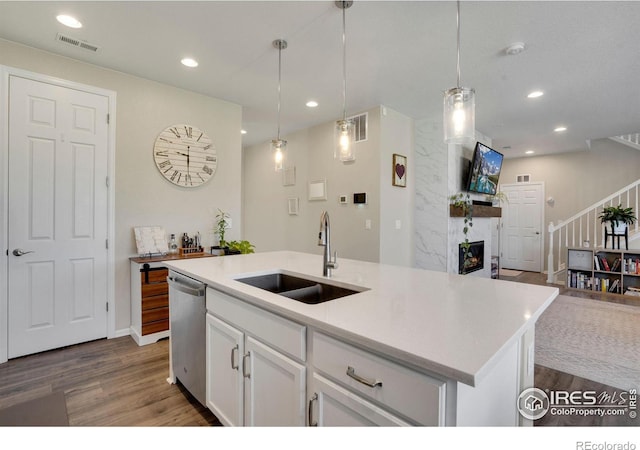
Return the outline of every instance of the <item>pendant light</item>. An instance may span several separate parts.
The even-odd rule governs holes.
[[[286,149],[287,141],[280,139],[280,121],[281,99],[281,51],[287,48],[287,42],[281,39],[273,40],[273,46],[278,49],[278,115],[277,120],[278,124],[277,131],[277,138],[271,141],[271,147],[274,153],[275,170],[279,171],[283,169],[284,159],[284,152]]]
[[[354,152],[355,136],[355,122],[351,119],[347,119],[346,114],[346,88],[347,84],[346,79],[346,10],[352,6],[353,1],[340,1],[338,0],[334,2],[338,8],[342,9],[343,29],[342,37],[343,49],[343,119],[336,122],[336,144],[334,157],[344,162],[355,160]]]
[[[472,88],[465,88],[460,86],[460,1],[457,1],[457,86],[444,92],[444,111],[443,115],[444,127],[444,141],[447,143],[460,144],[475,140],[475,90]]]

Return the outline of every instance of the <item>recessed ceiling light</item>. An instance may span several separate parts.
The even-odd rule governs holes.
[[[554,128],[554,132],[562,132],[567,130],[567,127],[561,126]]]
[[[75,18],[71,16],[67,15],[59,15],[56,17],[57,21],[66,26],[73,28],[80,28],[82,27],[82,23],[80,22]]]
[[[306,103],[306,106],[310,108],[314,108],[318,106],[318,102],[314,101],[315,100],[311,100]]]
[[[193,68],[198,66],[198,62],[195,60],[191,58],[183,58],[181,61],[182,64],[188,67]]]
[[[247,134],[247,131],[243,129],[242,128],[241,133],[242,135]]]
[[[525,152],[525,154],[529,154],[528,155],[536,153],[532,150],[529,150]]]
[[[541,91],[533,91],[526,96],[529,98],[537,98],[542,96],[545,94]]]

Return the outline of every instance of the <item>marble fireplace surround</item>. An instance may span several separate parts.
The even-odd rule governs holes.
[[[416,175],[415,220],[415,266],[421,268],[457,274],[459,267],[459,243],[466,239],[463,232],[464,218],[449,217],[449,196],[463,192],[463,173],[472,157],[475,142],[468,146],[444,144],[441,117],[436,120],[416,120],[415,125],[415,167]],[[468,236],[469,241],[485,241],[484,268],[466,275],[491,278],[491,254],[492,244],[491,219],[475,217]],[[491,139],[477,132],[476,139],[489,146],[493,145]],[[471,199],[485,200],[484,196],[471,193]]]

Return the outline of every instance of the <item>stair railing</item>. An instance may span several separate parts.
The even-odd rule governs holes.
[[[566,248],[587,246],[592,248],[603,247],[605,239],[604,229],[598,217],[604,208],[610,206],[616,206],[620,204],[624,207],[633,207],[636,215],[638,215],[640,180],[638,180],[590,206],[571,217],[556,224],[549,223],[548,230],[547,279],[547,283],[555,283],[557,274],[563,271],[566,264]],[[630,229],[630,235],[637,234],[639,225],[638,220]]]

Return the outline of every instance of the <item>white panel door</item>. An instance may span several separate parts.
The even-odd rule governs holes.
[[[501,189],[506,195],[509,201],[502,205],[503,207],[502,251],[501,266],[505,268],[536,272],[542,272],[542,249],[543,241],[542,237],[543,211],[543,187],[541,183],[524,183],[520,185],[502,185]]]
[[[28,79],[12,75],[9,81],[9,195],[8,240],[9,244],[8,281],[8,358],[15,357],[105,337],[107,333],[107,250],[108,190],[106,184],[108,161],[108,97]]]

